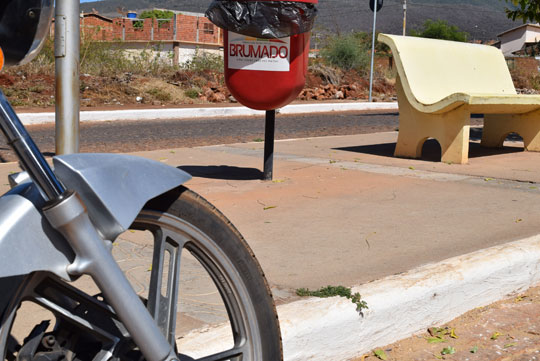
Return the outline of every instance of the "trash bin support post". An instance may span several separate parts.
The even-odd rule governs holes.
[[[265,128],[264,156],[264,163],[263,180],[267,181],[272,180],[273,176],[273,167],[274,147],[275,125],[275,118],[276,110],[270,110],[266,111]]]

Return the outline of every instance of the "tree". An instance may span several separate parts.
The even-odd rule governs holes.
[[[505,10],[508,18],[513,19],[511,20],[521,19],[524,23],[528,21],[536,22],[540,22],[540,0],[504,0],[508,3],[510,3],[513,5],[513,9],[506,8]]]
[[[155,10],[143,11],[139,16],[139,18],[142,19],[150,18],[155,19],[172,19],[174,15],[175,14],[171,11],[163,10],[159,10],[153,9]]]
[[[412,30],[411,35],[413,36],[436,39],[450,40],[454,41],[465,42],[468,40],[469,34],[466,32],[460,30],[457,26],[448,24],[446,21],[440,20],[435,21],[431,20],[427,20],[423,25],[423,27],[420,31]]]
[[[154,21],[158,20],[158,25],[160,28],[166,26],[170,23],[170,19],[174,18],[174,14],[172,11],[164,10],[159,10],[153,9],[155,10],[143,11],[139,16],[139,18],[142,19],[150,18]],[[137,28],[136,24],[133,25]],[[142,28],[142,23],[141,26]]]

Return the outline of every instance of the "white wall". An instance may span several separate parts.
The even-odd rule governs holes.
[[[150,57],[155,58],[172,65],[175,59],[174,52],[175,51],[173,43],[143,43],[124,42],[117,45],[122,47],[126,56],[133,58],[139,57],[143,54]],[[197,54],[206,53],[223,56],[223,50],[215,47],[216,46],[210,46],[187,44],[181,44],[178,47],[178,64],[184,64],[192,59]]]
[[[505,56],[507,55],[511,55],[512,53],[521,49],[525,43],[526,39],[526,27],[523,27],[507,33],[501,36],[501,50]]]
[[[540,41],[540,28],[536,26],[523,26],[505,34],[500,37],[501,43],[501,50],[505,56],[510,55],[514,52],[521,50],[526,43],[534,43]]]
[[[198,54],[205,53],[222,56],[223,58],[223,50],[215,47],[205,46],[199,46],[193,45],[181,44],[179,48],[178,61],[179,64],[184,64],[192,59],[198,51]]]

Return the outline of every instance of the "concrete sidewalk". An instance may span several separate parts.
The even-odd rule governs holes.
[[[284,340],[285,360],[347,360],[436,324],[441,324],[473,308],[489,304],[514,292],[526,289],[540,282],[540,197],[540,153],[519,152],[523,144],[513,143],[502,151],[484,151],[475,143],[471,144],[470,165],[455,165],[419,160],[396,159],[391,156],[398,133],[387,133],[277,141],[273,182],[261,182],[262,142],[146,152],[138,155],[181,167],[196,177],[186,185],[205,197],[227,215],[249,242],[265,272],[278,302]],[[300,299],[294,294],[297,288],[317,288],[328,285],[345,285],[361,293],[369,308],[362,317],[351,302],[342,298],[320,299]],[[191,348],[194,355],[207,338],[216,336],[220,329],[212,328],[179,340],[184,350]],[[16,164],[1,164],[0,177],[17,169]],[[437,151],[427,144],[427,155]]]

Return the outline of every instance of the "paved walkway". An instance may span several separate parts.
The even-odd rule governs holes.
[[[137,154],[182,168],[196,176],[187,185],[201,194],[228,216],[246,238],[256,254],[267,276],[279,304],[300,302],[294,292],[298,288],[316,288],[329,285],[357,286],[444,260],[535,236],[540,232],[540,153],[521,152],[520,143],[513,143],[501,151],[486,151],[472,143],[469,165],[456,165],[420,160],[395,159],[392,155],[397,133],[388,133],[277,141],[273,182],[261,182],[262,142],[146,152]],[[345,360],[365,352],[374,344],[363,344],[361,340],[337,353],[330,348],[335,358],[330,358],[311,345],[308,336],[303,346],[289,340],[302,338],[291,321],[282,318],[286,359],[291,360],[320,359]],[[139,291],[144,292],[143,281],[148,277],[149,255],[144,238],[127,234],[116,244],[115,253]],[[215,292],[203,286],[187,290],[184,315],[195,325],[206,325],[221,321],[224,312],[212,302]],[[0,178],[17,169],[16,164],[1,164]],[[436,158],[437,149],[427,144],[427,158]],[[331,304],[320,304],[323,310],[337,305],[350,307],[339,300]],[[298,303],[299,307],[313,306],[314,312],[321,310],[313,303]],[[202,312],[189,309],[190,305],[202,305]],[[533,274],[530,283],[537,282],[539,274]],[[380,346],[391,342],[382,337]],[[524,286],[516,281],[516,288]],[[463,303],[470,300],[464,295]],[[451,266],[446,271],[452,275]],[[193,274],[199,272],[194,266]]]

